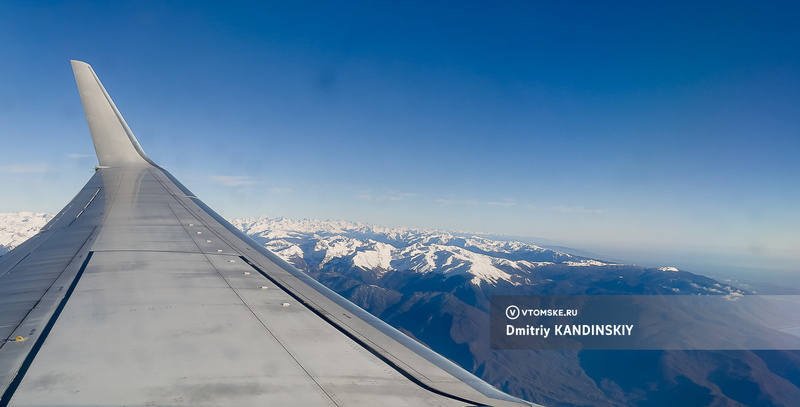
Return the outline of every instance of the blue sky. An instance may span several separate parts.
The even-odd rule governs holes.
[[[222,216],[237,217],[261,215],[362,221],[386,225],[482,231],[543,238],[595,250],[733,255],[744,261],[786,268],[800,260],[800,158],[800,31],[796,27],[800,11],[792,2],[649,2],[579,3],[518,1],[330,2],[45,2],[0,3],[0,113],[2,154],[0,211],[58,211],[91,176],[94,154],[68,61],[75,58],[91,63],[150,157],[169,170]]]

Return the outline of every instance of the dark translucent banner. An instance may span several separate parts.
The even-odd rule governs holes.
[[[580,349],[657,350],[725,350],[740,349],[763,350],[800,350],[800,337],[794,335],[800,328],[800,296],[711,295],[616,295],[602,296],[576,295],[572,296],[492,296],[490,334],[492,349],[543,349],[576,350]]]

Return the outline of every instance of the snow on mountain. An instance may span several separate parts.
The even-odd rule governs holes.
[[[428,230],[409,228],[392,228],[345,221],[293,220],[282,218],[260,217],[230,220],[232,224],[241,229],[266,247],[296,266],[307,271],[319,271],[335,262],[371,272],[378,278],[391,271],[399,272],[436,273],[446,276],[465,275],[476,285],[484,283],[495,285],[501,280],[517,285],[525,281],[524,275],[537,267],[552,264],[577,265],[608,265],[598,261],[579,257],[519,242],[497,241],[481,237],[438,230]]]
[[[589,259],[584,259],[579,261],[567,261],[563,263],[567,265],[575,267],[597,266],[615,265],[611,263],[605,263],[600,261]]]
[[[373,242],[364,250],[357,252],[353,258],[353,264],[357,267],[365,269],[370,269],[387,270],[391,269],[391,265],[392,255],[394,247],[388,244],[377,242]]]
[[[0,255],[1,255],[27,240],[38,232],[54,215],[45,213],[17,212],[15,213],[0,213]]]
[[[332,267],[342,269],[358,269],[379,279],[391,272],[437,273],[447,277],[458,275],[466,276],[475,285],[485,284],[496,285],[502,281],[516,286],[530,281],[527,277],[537,268],[553,264],[571,267],[610,266],[614,264],[577,256],[516,241],[498,241],[461,232],[457,234],[441,230],[428,230],[409,228],[393,228],[346,221],[295,220],[262,216],[255,218],[233,219],[229,221],[264,246],[302,270],[309,272],[327,270]],[[53,215],[22,212],[0,214],[0,245],[5,253],[37,232]]]
[[[471,252],[459,247],[436,244],[425,245],[418,243],[398,252],[393,265],[396,270],[411,270],[421,273],[437,272],[443,275],[468,274],[473,276],[471,280],[475,285],[484,282],[496,284],[498,280],[512,281],[512,276],[495,266],[501,264],[519,269],[514,263],[503,259],[496,259],[486,255]]]

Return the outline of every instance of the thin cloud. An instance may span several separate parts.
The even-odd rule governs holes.
[[[214,182],[223,186],[233,187],[256,184],[257,182],[250,177],[242,176],[228,176],[218,175],[216,176],[211,176],[210,179]]]
[[[485,202],[486,205],[500,207],[512,207],[517,205],[516,201],[512,199],[507,199],[503,201],[489,201]]]
[[[574,206],[556,205],[549,208],[549,209],[554,211],[563,212],[583,213],[587,213],[598,214],[603,213],[603,210],[599,209],[588,209],[581,206]]]
[[[483,205],[498,208],[522,208],[533,211],[549,211],[575,213],[592,214],[600,214],[605,213],[604,210],[587,208],[580,206],[557,205],[547,206],[541,206],[530,203],[520,202],[512,198],[507,198],[502,200],[490,201],[480,201],[473,199],[444,199],[440,198],[433,200],[437,203],[444,205]]]
[[[485,205],[499,207],[511,207],[519,205],[515,200],[511,199],[506,199],[502,201],[481,201],[474,199],[446,199],[440,198],[433,201],[445,205]]]
[[[358,195],[357,194],[358,198],[369,201],[380,202],[395,201],[399,201],[404,200],[411,197],[416,196],[416,194],[410,193],[403,193],[394,191],[390,191],[384,194],[373,194],[369,190]]]
[[[479,203],[477,200],[473,199],[460,200],[454,199],[443,199],[439,198],[441,199],[435,199],[435,202],[446,205],[475,205]]]
[[[95,157],[95,155],[83,154],[71,153],[66,155],[69,156],[67,157],[74,159],[91,158]]]
[[[0,167],[0,172],[6,173],[21,174],[40,173],[44,173],[50,171],[50,167],[48,164],[43,163],[39,164],[17,165],[9,165]]]
[[[289,188],[275,187],[273,187],[269,189],[270,194],[280,195],[284,195],[294,193],[294,190]]]

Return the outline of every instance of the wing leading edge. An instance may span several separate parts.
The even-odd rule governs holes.
[[[478,405],[504,406],[530,405],[499,391],[347,301],[246,237],[204,204],[174,178],[148,158],[89,64],[71,61],[100,165],[92,178],[75,197],[39,234],[0,258],[0,340],[0,406],[129,405],[208,405],[453,406]]]

